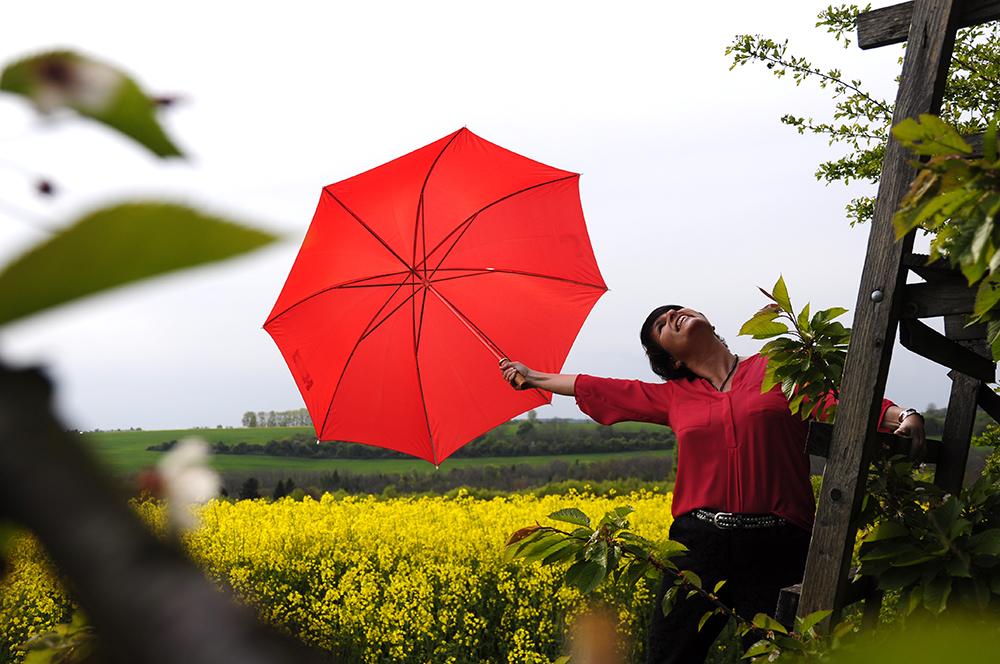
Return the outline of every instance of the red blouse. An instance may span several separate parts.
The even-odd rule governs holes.
[[[767,361],[762,355],[756,355],[740,362],[728,392],[719,392],[705,379],[681,379],[660,383],[613,379],[579,375],[575,382],[576,400],[582,411],[599,423],[607,425],[623,421],[643,421],[670,426],[678,438],[678,460],[672,510],[675,517],[701,507],[735,513],[773,514],[807,530],[811,530],[815,513],[815,502],[810,480],[810,459],[803,450],[809,424],[790,412],[787,401],[779,386],[762,395],[761,388]],[[884,400],[882,412],[892,404]]]

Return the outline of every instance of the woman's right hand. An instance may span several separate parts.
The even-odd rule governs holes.
[[[505,360],[500,366],[503,378],[516,389],[521,390],[536,388],[567,396],[574,396],[576,374],[551,374],[539,372],[531,369],[519,362]]]
[[[528,389],[532,386],[528,384],[528,376],[531,370],[520,362],[513,362],[506,359],[500,366],[503,378],[515,389],[520,390]]]

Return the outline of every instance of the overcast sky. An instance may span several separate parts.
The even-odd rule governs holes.
[[[229,3],[186,0],[154,4],[108,0],[56,1],[6,5],[0,52],[4,64],[41,50],[68,47],[127,69],[151,94],[178,94],[183,102],[162,116],[168,131],[189,157],[165,163],[89,121],[40,123],[20,98],[0,95],[0,260],[4,262],[90,209],[122,200],[149,197],[181,201],[282,234],[284,241],[256,254],[88,299],[0,330],[0,354],[7,363],[44,365],[56,381],[59,408],[68,426],[91,429],[239,426],[244,411],[298,409],[303,403],[278,350],[261,327],[281,288],[324,187],[439,139],[464,126],[491,142],[558,168],[582,173],[581,195],[596,256],[610,290],[595,306],[563,370],[653,380],[637,342],[637,328],[652,307],[675,301],[703,310],[738,354],[753,354],[761,343],[736,335],[741,323],[766,302],[755,287],[770,288],[783,273],[796,306],[854,308],[869,230],[848,227],[843,206],[869,186],[825,186],[813,177],[817,164],[843,153],[819,137],[801,136],[778,121],[783,112],[830,120],[830,92],[772,76],[763,66],[731,67],[724,51],[738,33],[788,38],[790,51],[833,67],[893,100],[899,46],[867,52],[843,49],[813,24],[826,2],[795,0],[754,3],[725,0],[711,4],[654,2],[357,2],[289,0],[262,11]],[[949,386],[944,370],[897,346],[887,395],[905,406],[946,405]],[[31,190],[31,173],[47,174],[59,185],[59,197],[40,202]],[[558,396],[538,417],[580,417],[572,399]]]

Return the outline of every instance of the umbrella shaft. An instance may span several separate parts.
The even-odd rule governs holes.
[[[435,295],[473,334],[495,357],[499,361],[505,359],[505,355],[469,321],[467,317],[458,310],[431,285],[428,284],[427,289]]]

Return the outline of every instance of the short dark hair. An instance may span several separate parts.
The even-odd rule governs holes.
[[[644,349],[652,371],[666,381],[682,378],[693,380],[699,376],[683,365],[675,367],[675,359],[653,339],[652,332],[653,325],[660,316],[669,311],[673,311],[685,308],[681,305],[663,305],[653,310],[642,324],[639,335],[641,343]],[[715,335],[724,345],[728,346],[723,338],[716,331]]]
[[[680,305],[664,305],[653,310],[642,324],[639,335],[641,343],[644,349],[652,371],[666,381],[684,378],[692,380],[698,376],[684,366],[675,367],[675,359],[652,338],[652,329],[654,324],[664,313],[685,308]]]

